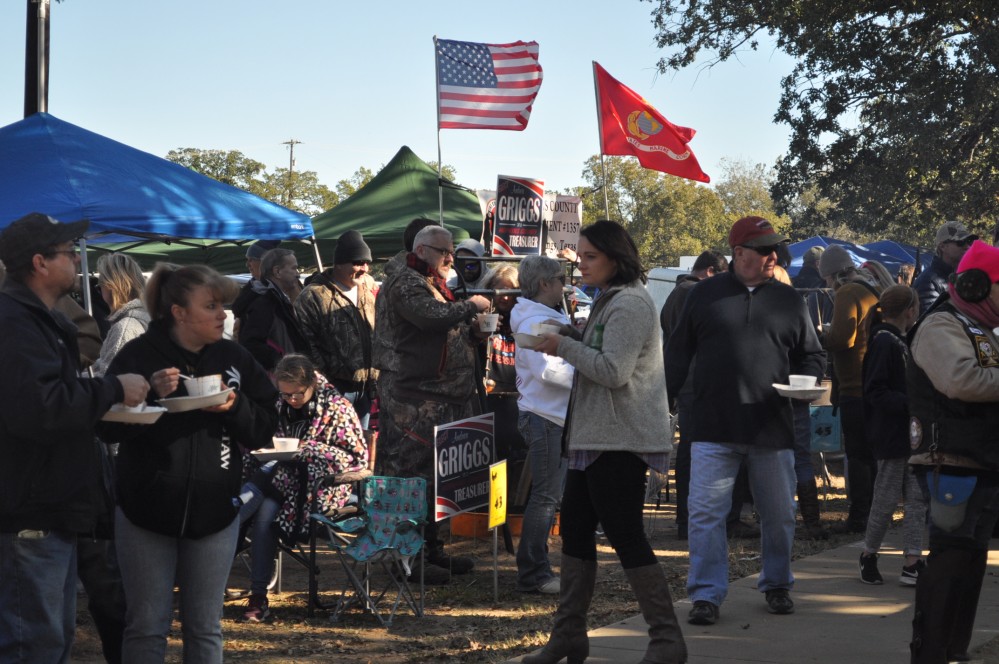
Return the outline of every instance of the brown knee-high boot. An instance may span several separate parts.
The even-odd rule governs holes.
[[[547,645],[537,654],[525,656],[521,661],[525,664],[555,664],[566,657],[568,664],[578,664],[583,662],[589,654],[586,621],[586,617],[594,590],[597,565],[596,560],[581,560],[563,554],[561,563],[560,576],[561,581],[559,605],[555,615],[555,623]]]
[[[687,652],[684,639],[675,613],[666,577],[660,564],[624,570],[638,601],[643,616],[649,627],[650,642],[644,657],[639,664],[684,664],[687,660]]]

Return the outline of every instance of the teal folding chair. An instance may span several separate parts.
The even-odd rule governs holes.
[[[349,607],[358,606],[374,615],[381,625],[389,626],[403,602],[420,618],[423,614],[424,587],[421,567],[418,602],[407,580],[414,557],[424,553],[424,528],[427,516],[426,483],[424,479],[373,476],[362,481],[357,515],[341,520],[333,520],[324,515],[314,514],[310,517],[325,531],[328,546],[335,554],[346,576],[346,582],[335,603],[321,608],[332,608],[331,621],[338,621]],[[381,608],[390,602],[390,609]]]

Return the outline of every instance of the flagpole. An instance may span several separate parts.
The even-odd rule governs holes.
[[[440,69],[438,59],[438,48],[437,50],[438,39],[435,34],[433,38],[434,44],[434,51],[436,90],[437,120],[437,136],[438,158],[438,187],[439,209],[439,224],[444,227],[443,208],[443,189],[441,185],[442,171],[442,159],[440,135]]]
[[[608,194],[607,193],[607,182],[603,150],[602,129],[603,126],[602,119],[598,78],[596,69],[597,65],[596,61],[591,61],[593,66],[594,85],[595,93],[596,107],[598,122],[598,143],[600,150],[600,161],[601,167],[602,187],[605,206],[605,218],[610,219]]]

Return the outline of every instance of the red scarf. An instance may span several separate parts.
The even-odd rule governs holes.
[[[455,297],[446,284],[446,280],[440,276],[438,272],[430,267],[426,262],[419,258],[416,254],[411,252],[407,254],[407,266],[416,271],[423,276],[430,278],[434,287],[439,291],[446,300],[451,302],[455,301]]]
[[[974,319],[977,322],[990,328],[994,328],[999,327],[999,313],[992,304],[989,298],[976,303],[970,303],[960,298],[953,284],[948,284],[948,290],[952,301],[954,305],[958,310]]]

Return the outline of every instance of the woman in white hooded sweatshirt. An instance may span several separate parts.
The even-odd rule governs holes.
[[[525,592],[559,594],[560,580],[551,567],[548,554],[548,540],[558,503],[561,499],[568,462],[562,456],[561,441],[574,370],[564,359],[520,347],[515,354],[518,392],[518,428],[528,446],[528,456],[532,477],[531,493],[523,517],[522,533],[516,558],[518,567],[517,589]],[[520,263],[518,272],[521,294],[511,312],[511,327],[515,333],[533,334],[532,326],[537,323],[554,322],[569,325],[569,317],[554,308],[561,301],[566,272],[558,261],[544,256],[528,256]]]

